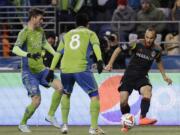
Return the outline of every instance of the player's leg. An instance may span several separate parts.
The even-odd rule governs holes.
[[[147,125],[156,123],[158,121],[155,119],[151,119],[146,117],[146,115],[149,110],[150,104],[152,93],[152,89],[151,85],[144,85],[146,86],[142,86],[140,89],[140,94],[142,95],[141,106],[141,114],[139,122],[140,125]]]
[[[91,127],[90,125],[89,133],[93,135],[94,134],[104,134],[104,131],[100,128],[98,126],[98,120],[100,109],[99,96],[97,84],[93,75],[93,73],[86,71],[84,72],[83,72],[75,74],[75,77],[77,82],[81,87],[89,96],[91,100],[90,105],[91,122]]]
[[[122,115],[127,114],[125,113],[130,113],[130,107],[128,103],[129,96],[132,92],[134,84],[134,81],[129,79],[132,79],[132,77],[129,78],[127,77],[125,75],[120,83],[121,84],[118,89],[118,90],[120,93],[120,108]],[[124,127],[124,125],[121,129],[122,132],[126,132],[128,131],[128,127]]]
[[[61,106],[62,120],[62,124],[61,131],[64,135],[65,134],[68,132],[68,118],[70,107],[70,94],[68,94],[64,93],[62,96],[61,102]]]
[[[130,107],[128,103],[129,93],[128,91],[120,91],[120,108],[122,115],[124,115],[128,113],[130,113]],[[121,129],[122,132],[127,132],[128,131],[128,127],[123,126]]]
[[[54,88],[54,92],[53,92],[51,104],[48,114],[50,116],[54,116],[55,112],[57,109],[60,103],[61,98],[63,89],[63,87],[60,80],[56,79],[54,79],[52,83],[52,87]]]
[[[146,115],[149,110],[150,105],[150,101],[152,94],[152,90],[151,86],[147,85],[140,88],[140,94],[142,95],[141,106],[141,117],[144,117],[142,118],[146,117]]]
[[[60,126],[57,121],[54,115],[55,115],[55,113],[60,103],[61,98],[62,94],[62,88],[63,90],[61,82],[55,75],[55,78],[52,83],[48,84],[48,82],[46,80],[47,75],[49,71],[50,70],[46,69],[40,73],[41,75],[41,79],[40,84],[46,87],[50,87],[50,86],[54,88],[54,91],[52,95],[51,104],[48,112],[48,116],[46,116],[45,120],[49,122],[54,126],[58,128],[60,128]]]
[[[98,119],[100,110],[100,106],[98,92],[91,92],[93,93],[89,93],[90,99],[91,97],[90,107],[91,121],[91,125],[89,131],[90,134],[94,135],[99,134],[97,135],[104,134],[106,133],[99,127],[98,126]]]
[[[27,127],[27,123],[28,119],[30,119],[33,114],[38,107],[41,101],[40,91],[39,89],[38,82],[34,76],[32,76],[29,72],[27,73],[23,73],[23,83],[25,86],[28,92],[28,94],[31,98],[32,100],[31,104],[27,106],[24,114],[19,126],[19,129],[23,132],[30,132],[29,128]]]
[[[60,80],[58,79],[54,79],[51,85],[54,89],[53,96],[52,94],[51,104],[49,109],[48,116],[44,119],[49,122],[54,126],[58,128],[60,128],[60,126],[57,121],[55,115],[55,113],[59,105],[61,100],[62,92],[63,88]]]
[[[34,95],[36,96],[31,97],[32,101],[30,105],[28,105],[26,109],[24,114],[23,119],[22,119],[20,124],[23,125],[24,125],[28,122],[27,121],[33,114],[38,107],[41,101],[41,97],[38,95]]]
[[[68,118],[70,107],[70,98],[73,88],[75,81],[73,75],[74,74],[65,74],[61,73],[61,78],[64,89],[63,90],[63,94],[61,100],[61,107],[62,119],[62,123],[63,123],[61,128],[61,132],[64,134],[66,134],[68,131]]]
[[[130,107],[128,103],[129,93],[128,91],[120,91],[120,108],[123,115],[127,113],[130,113]]]

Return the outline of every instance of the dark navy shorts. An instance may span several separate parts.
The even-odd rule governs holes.
[[[69,94],[71,94],[73,90],[73,87],[75,83],[76,81],[77,83],[90,97],[97,96],[98,94],[98,87],[94,77],[93,73],[89,71],[83,71],[85,72],[73,73],[61,73],[61,79],[64,89],[64,93]]]
[[[138,90],[140,94],[140,88],[144,86],[149,85],[151,88],[152,86],[149,80],[148,76],[140,77],[127,76],[123,76],[122,81],[121,79],[120,85],[118,89],[120,91],[128,91],[130,95],[132,93],[133,89],[136,90]]]
[[[22,79],[23,83],[26,88],[28,92],[28,96],[40,95],[40,92],[39,85],[41,85],[45,87],[50,87],[49,83],[46,81],[46,77],[49,71],[50,70],[46,69],[44,70],[39,73],[33,74],[29,71],[27,70],[22,72]]]

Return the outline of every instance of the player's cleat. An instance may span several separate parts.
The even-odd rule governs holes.
[[[63,134],[67,134],[68,132],[68,128],[67,124],[63,124],[61,128],[61,133]]]
[[[20,131],[26,133],[30,133],[31,131],[27,125],[19,125],[18,127]]]
[[[140,118],[139,121],[139,125],[151,125],[156,123],[158,121],[156,119],[152,119],[144,117],[145,118]]]
[[[121,130],[121,132],[125,132],[124,133],[128,132],[128,128],[124,127],[122,127]]]
[[[60,126],[57,121],[55,117],[53,116],[49,116],[49,115],[44,119],[48,122],[49,122],[54,126],[58,128],[60,128]]]
[[[95,129],[90,127],[89,132],[90,135],[104,135],[106,133],[99,127]]]

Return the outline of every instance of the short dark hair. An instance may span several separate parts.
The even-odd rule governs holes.
[[[31,8],[29,11],[29,18],[28,16],[29,20],[33,17],[35,17],[39,15],[44,15],[45,14],[43,10],[36,8]]]
[[[89,22],[89,18],[87,14],[83,13],[79,13],[81,14],[77,14],[76,19],[76,25],[79,26],[87,26],[88,22]]]
[[[46,37],[47,39],[51,37],[51,38],[55,39],[56,37],[55,33],[53,32],[48,32],[47,34],[46,32]]]

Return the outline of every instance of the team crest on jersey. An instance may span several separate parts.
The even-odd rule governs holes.
[[[156,51],[152,51],[151,54],[152,57],[155,57],[156,55]]]

